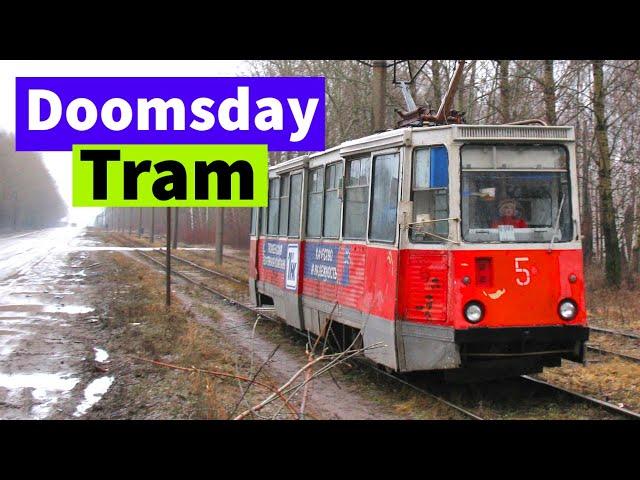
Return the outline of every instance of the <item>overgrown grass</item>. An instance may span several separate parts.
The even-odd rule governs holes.
[[[618,329],[627,329],[640,331],[640,284],[636,287],[625,282],[620,289],[613,289],[607,282],[603,271],[598,265],[585,266],[586,296],[587,308],[590,316],[589,321],[595,325]]]
[[[640,365],[632,362],[617,358],[610,358],[598,363],[589,364],[588,369],[570,362],[563,362],[563,367],[545,370],[541,377],[552,383],[615,403],[620,404],[629,409],[640,412]]]
[[[218,371],[231,374],[246,373],[247,362],[236,354],[231,346],[213,330],[197,323],[190,311],[184,308],[174,296],[171,307],[167,309],[164,302],[164,277],[154,270],[121,253],[100,252],[102,264],[108,265],[102,280],[112,286],[114,294],[104,298],[106,305],[105,325],[112,335],[111,350],[116,356],[120,352],[130,356],[128,360],[132,365],[141,362],[131,357],[140,357],[189,368]],[[171,418],[227,419],[241,395],[240,385],[236,380],[222,379],[200,372],[176,372],[164,372],[162,384],[149,384],[131,385],[128,394],[134,397],[141,395],[161,397],[169,392],[185,399],[182,405],[165,405],[160,408]],[[255,385],[246,397],[247,403],[254,404],[266,397],[268,391]],[[219,320],[219,312],[210,308],[208,315],[213,322]],[[164,370],[161,366],[146,364],[145,371]],[[269,382],[267,375],[261,375],[261,380]]]

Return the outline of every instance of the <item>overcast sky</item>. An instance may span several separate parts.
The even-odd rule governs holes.
[[[192,61],[142,61],[138,60],[116,61],[51,61],[0,61],[0,130],[15,132],[15,78],[20,76],[41,77],[138,77],[211,77],[248,75],[249,66],[245,61],[237,60],[216,61],[212,60]],[[100,210],[95,208],[71,208],[71,152],[43,152],[42,156],[45,164],[56,182],[61,195],[70,207],[70,221],[82,224],[92,223],[94,218]]]

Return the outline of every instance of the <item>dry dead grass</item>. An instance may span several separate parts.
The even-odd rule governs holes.
[[[248,268],[248,255],[246,261],[239,260],[231,257],[224,257],[223,265],[216,265],[214,258],[214,252],[210,251],[189,251],[181,250],[173,253],[180,257],[198,264],[206,268],[236,277],[240,280],[248,281],[247,266]],[[102,234],[105,241],[119,245],[126,246],[134,245],[148,247],[164,247],[166,243],[156,241],[152,244],[149,239],[144,237],[138,239],[137,235],[129,235],[116,232],[104,232]]]
[[[100,252],[102,264],[109,266],[103,277],[106,283],[113,286],[115,294],[107,299],[106,309],[109,313],[105,318],[114,341],[110,347],[113,356],[122,353],[130,356],[127,360],[132,364],[139,362],[130,357],[140,357],[186,367],[224,372],[230,374],[246,373],[247,362],[236,354],[230,346],[212,330],[195,322],[190,311],[186,310],[174,297],[171,308],[167,310],[164,304],[164,277],[154,270],[120,253]],[[179,397],[186,399],[181,406],[167,405],[156,407],[165,411],[169,418],[216,419],[227,419],[242,394],[239,383],[234,380],[222,379],[199,372],[173,372],[164,376],[161,384],[150,384],[134,388],[128,393],[135,397],[143,390],[146,397],[164,397],[167,391],[180,392]],[[247,403],[254,404],[263,399],[268,392],[263,388],[255,384],[246,397]],[[211,309],[209,315],[214,321],[218,319],[220,313]],[[271,383],[266,374],[261,374],[260,381]],[[163,369],[157,366],[148,365],[147,370]]]
[[[586,290],[586,299],[590,323],[602,327],[640,332],[640,285],[633,287],[626,283],[618,290],[613,290],[606,282],[604,273],[600,267],[591,265],[585,268]]]
[[[626,408],[636,411],[640,411],[640,364],[617,358],[611,358],[603,362],[589,364],[586,368],[571,362],[564,362],[562,367],[551,369],[546,369],[540,377],[552,383],[617,404],[621,404]]]

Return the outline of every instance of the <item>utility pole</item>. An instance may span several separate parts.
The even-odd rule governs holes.
[[[223,234],[224,212],[223,208],[218,207],[215,211],[216,230],[215,235],[215,263],[220,266],[223,262]]]
[[[173,236],[173,248],[177,250],[178,243],[178,239],[179,219],[179,209],[177,206],[175,209],[175,220]]]
[[[171,279],[170,281],[171,273],[171,208],[167,206],[166,211],[166,305],[168,308],[171,304]]]
[[[150,241],[153,245],[154,240],[155,220],[155,208],[151,206],[151,220],[150,237]]]
[[[373,133],[380,132],[385,130],[385,109],[386,91],[385,87],[386,83],[386,76],[387,60],[373,60],[372,92],[373,114]]]

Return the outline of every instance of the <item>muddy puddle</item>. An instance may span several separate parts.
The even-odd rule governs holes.
[[[84,391],[84,399],[80,405],[78,405],[74,413],[74,417],[80,417],[86,413],[94,404],[98,402],[107,391],[115,379],[113,376],[104,376],[92,381],[86,388]]]
[[[0,272],[0,419],[78,418],[83,416],[102,396],[114,380],[114,376],[95,378],[94,362],[108,362],[109,356],[105,349],[92,345],[92,335],[86,326],[95,324],[89,320],[94,309],[83,302],[86,276],[91,273],[91,263],[86,261],[89,254],[81,250],[94,248],[97,243],[83,238],[81,229],[60,229],[40,231],[18,237],[1,239]]]

